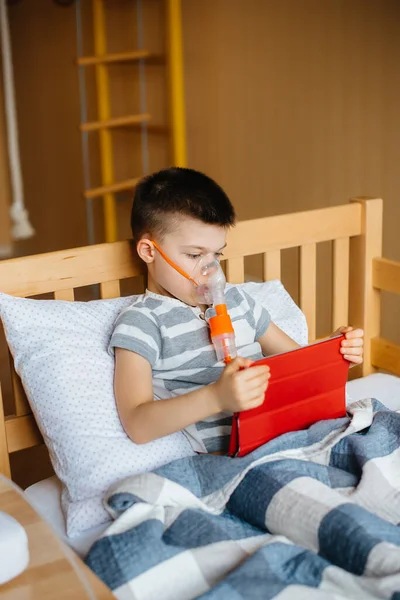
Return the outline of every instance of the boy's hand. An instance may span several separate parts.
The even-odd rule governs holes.
[[[250,369],[248,367],[252,364],[252,360],[240,357],[237,357],[226,367],[217,382],[213,385],[216,395],[216,401],[220,411],[238,412],[259,406],[263,403],[270,376],[270,370],[268,366],[257,366]]]
[[[354,329],[353,327],[343,326],[338,329],[333,335],[344,334],[345,338],[341,344],[341,352],[344,356],[344,358],[354,365],[362,364],[363,360],[364,331],[360,329]]]

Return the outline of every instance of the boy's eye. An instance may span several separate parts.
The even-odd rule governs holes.
[[[195,260],[200,258],[204,255],[200,254],[193,254],[187,253],[186,256],[191,259]],[[217,259],[221,258],[223,255],[223,253],[221,252],[215,252],[214,255]]]

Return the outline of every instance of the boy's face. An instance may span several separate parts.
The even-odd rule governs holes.
[[[227,229],[218,225],[208,224],[190,217],[180,216],[174,220],[174,227],[161,240],[155,239],[162,250],[172,261],[189,275],[196,279],[196,268],[202,256],[212,253],[214,259],[219,259],[226,244]],[[138,247],[138,252],[148,265],[148,290],[164,295],[175,297],[187,304],[192,306],[196,305],[194,284],[169,265],[156,249],[152,245],[150,254],[146,258],[140,253],[146,250],[143,244],[147,244],[150,250],[149,238],[140,240]]]

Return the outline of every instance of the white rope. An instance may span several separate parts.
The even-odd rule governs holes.
[[[15,240],[22,239],[26,239],[32,237],[35,233],[29,221],[28,213],[24,204],[24,197],[19,150],[14,85],[10,36],[6,4],[6,0],[0,0],[0,16],[1,48],[3,60],[3,75],[8,148],[12,192],[13,198],[12,204],[10,210],[10,214],[12,222],[12,236]]]

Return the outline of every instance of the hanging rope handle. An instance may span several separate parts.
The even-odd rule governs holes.
[[[10,213],[13,225],[12,230],[12,236],[15,240],[31,238],[35,232],[29,221],[28,214],[24,204],[24,197],[20,158],[18,138],[18,130],[16,112],[15,93],[13,73],[11,44],[6,2],[6,0],[0,0],[0,20],[1,48],[3,59],[3,80],[7,133],[8,150],[13,201],[10,209]]]

